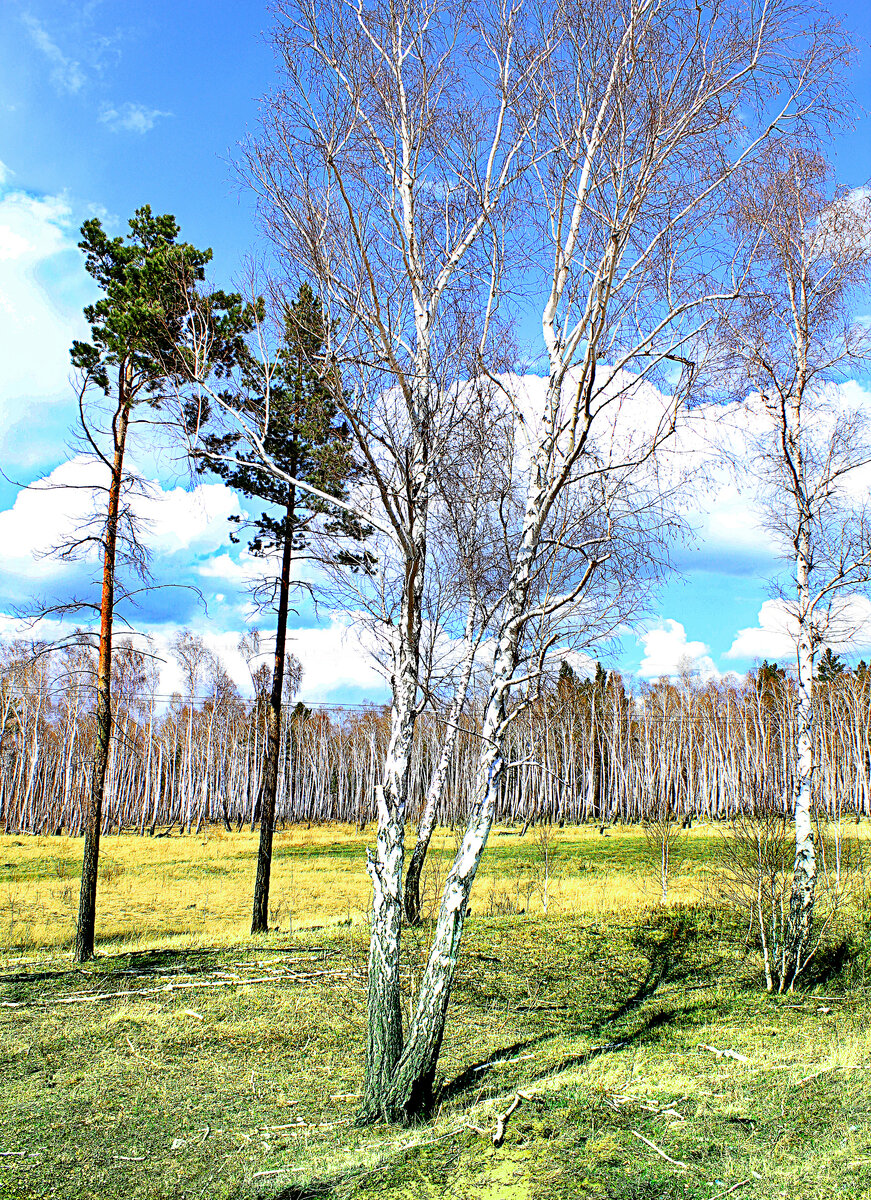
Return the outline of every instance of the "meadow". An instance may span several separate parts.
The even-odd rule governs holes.
[[[721,852],[721,829],[700,825],[681,835],[665,906],[654,855],[638,828],[495,830],[476,887],[442,1057],[440,1103],[432,1122],[409,1129],[355,1127],[364,1040],[368,885],[363,862],[371,829],[295,826],[276,835],[271,934],[252,940],[248,932],[255,843],[252,833],[104,838],[98,904],[97,959],[83,968],[70,963],[81,840],[61,838],[0,837],[0,1197],[285,1197],[483,1197],[488,1200],[602,1197],[624,1200],[863,1196],[871,1193],[871,976],[860,911],[832,933],[802,991],[781,998],[764,994],[758,957],[740,920],[715,906],[711,883]],[[409,1001],[423,963],[427,924],[404,937]],[[456,842],[444,829],[434,852],[424,895],[433,898]],[[493,1143],[498,1121],[513,1105],[500,1146]]]

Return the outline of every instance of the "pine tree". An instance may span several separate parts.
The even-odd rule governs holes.
[[[286,643],[292,561],[315,556],[312,539],[315,529],[334,538],[335,559],[354,569],[366,569],[371,559],[359,546],[368,533],[350,513],[337,511],[307,491],[262,470],[262,458],[244,448],[240,433],[204,435],[200,469],[213,471],[235,490],[273,506],[248,523],[253,530],[248,546],[256,556],[280,560],[278,572],[270,581],[270,600],[277,612],[274,662],[267,714],[267,746],[260,800],[260,838],[252,920],[252,933],[266,932],[281,731],[282,698],[285,689]],[[270,382],[264,447],[274,465],[293,479],[301,480],[341,500],[357,474],[346,424],[342,420],[323,372],[328,331],[321,307],[310,286],[304,283],[285,312],[285,335]],[[247,406],[265,417],[267,398],[254,390]],[[248,381],[253,387],[258,375],[253,370]],[[230,518],[244,524],[245,518]]]
[[[832,652],[831,648],[827,647],[822,656],[819,662],[816,677],[817,681],[827,683],[832,681],[845,672],[846,667],[842,660]]]
[[[98,536],[78,539],[76,548],[97,542],[102,555],[99,645],[96,678],[95,744],[90,793],[85,819],[85,836],[80,901],[74,955],[79,962],[93,958],[100,829],[106,770],[112,731],[112,639],[116,592],[116,566],[132,516],[125,494],[130,482],[124,465],[129,433],[138,406],[160,409],[169,398],[177,399],[188,377],[183,347],[187,324],[193,312],[210,328],[210,360],[200,368],[206,374],[230,365],[241,351],[241,339],[252,323],[253,311],[237,295],[217,291],[207,295],[199,290],[213,252],[178,241],[179,227],[172,214],[156,216],[145,205],[129,220],[129,235],[110,239],[97,218],[86,221],[81,230],[86,269],[104,292],[101,298],[83,311],[91,327],[90,342],[73,341],[71,363],[80,372],[79,409],[83,435],[96,458],[109,472],[106,513]],[[104,443],[98,425],[87,416],[91,394],[100,396],[99,405],[109,409],[108,447]],[[130,541],[133,565],[142,568],[144,553],[134,537]],[[75,556],[68,547],[63,557]]]

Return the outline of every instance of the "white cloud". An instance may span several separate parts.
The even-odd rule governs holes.
[[[371,697],[377,702],[385,701],[388,695],[383,677],[374,665],[369,652],[369,641],[365,628],[354,621],[353,614],[335,614],[327,627],[288,630],[288,647],[303,663],[303,677],[298,699],[310,704],[341,702],[349,693]],[[158,673],[157,695],[167,698],[177,692],[184,695],[185,685],[181,670],[172,653],[172,642],[183,626],[172,624],[155,626],[142,623],[133,638],[135,645],[144,647],[144,637],[148,639]],[[251,697],[252,689],[249,665],[239,648],[240,635],[249,629],[218,631],[198,629],[206,648],[215,654],[243,696]],[[28,626],[0,612],[0,641],[23,637],[28,641],[57,642],[72,632],[75,624],[50,617]],[[263,651],[261,658],[251,664],[255,669],[263,660],[271,666],[274,627],[265,626],[261,631]],[[200,696],[206,693],[205,680],[201,680],[197,690]],[[117,634],[125,637],[130,635],[119,626]]]
[[[768,600],[763,603],[759,612],[758,625],[739,630],[731,646],[724,656],[729,659],[769,659],[778,660],[794,658],[795,652],[795,644],[791,620],[782,602],[777,600]]]
[[[229,554],[218,555],[210,558],[198,566],[197,573],[202,579],[219,580],[224,583],[242,587],[248,586],[256,572],[253,556],[244,551],[240,555],[238,561],[233,559]]]
[[[52,557],[42,557],[84,524],[93,506],[90,488],[105,476],[105,471],[96,467],[92,460],[78,457],[64,463],[29,488],[20,490],[12,508],[0,513],[0,541],[4,554],[4,574],[43,583],[54,578],[61,579],[68,566]],[[221,484],[201,484],[189,492],[180,487],[164,490],[156,481],[146,481],[146,494],[134,498],[133,507],[143,522],[142,538],[156,560],[178,555],[187,561],[216,552],[227,543],[228,518],[241,512],[237,495]]]
[[[667,618],[659,625],[639,635],[645,651],[637,673],[643,680],[674,676],[687,672],[704,680],[719,678],[719,673],[709,653],[709,647],[701,641],[688,641],[684,625],[673,619]]]
[[[32,42],[52,66],[50,77],[52,82],[59,91],[70,94],[75,94],[81,91],[86,82],[86,76],[79,63],[64,53],[39,21],[29,13],[23,13],[22,20],[30,35]]]
[[[15,473],[48,456],[56,456],[72,411],[69,352],[73,338],[87,335],[87,326],[80,310],[95,294],[93,285],[84,270],[70,205],[64,196],[35,196],[22,191],[3,190],[0,184],[0,402],[0,452],[6,470]]]
[[[12,508],[0,513],[0,543],[4,548],[4,573],[9,576],[18,575],[37,580],[43,580],[57,574],[62,568],[57,561],[43,556],[85,521],[90,507],[89,493],[81,488],[95,479],[93,467],[85,468],[80,459],[64,464],[29,488],[20,490]],[[58,490],[67,485],[75,490]]]
[[[385,682],[372,657],[374,646],[373,635],[364,622],[355,621],[353,614],[333,613],[328,627],[289,630],[289,648],[302,662],[304,672],[300,698],[308,702],[337,698],[348,689],[358,689],[368,694],[385,695]]]
[[[170,652],[173,635],[187,622],[202,634],[207,647],[216,652],[243,695],[251,694],[250,673],[237,645],[247,606],[240,603],[240,590],[263,566],[241,547],[238,561],[227,552],[228,518],[241,512],[237,495],[221,484],[201,484],[189,492],[180,487],[165,489],[153,481],[146,496],[135,500],[135,509],[144,518],[143,540],[151,551],[156,584],[202,582],[210,607],[208,623],[194,604],[192,616],[182,611],[174,596],[189,597],[187,592],[146,593],[135,623],[138,631],[151,637],[160,662],[159,692],[165,696],[182,689],[182,678]],[[79,457],[59,466],[34,487],[20,491],[12,508],[0,513],[0,543],[4,548],[4,578],[7,592],[21,602],[34,593],[50,594],[68,584],[73,567],[53,557],[35,557],[53,547],[83,522],[92,507],[89,487],[104,474],[89,460]],[[288,648],[303,661],[304,675],[300,698],[310,702],[338,700],[348,693],[384,696],[384,681],[371,657],[375,635],[351,614],[335,612],[326,626],[289,629]],[[28,631],[27,636],[54,640],[73,629],[75,618],[68,623],[47,619]],[[251,622],[262,628],[265,655],[268,660],[274,628],[269,617],[259,615]],[[14,636],[18,625],[9,618],[0,618],[0,635]],[[220,581],[220,591],[211,592],[204,581]],[[156,614],[155,605],[167,607]]]
[[[170,112],[149,108],[144,105],[130,102],[126,102],[116,107],[108,106],[104,108],[100,115],[100,121],[108,127],[112,132],[128,132],[138,134],[144,134],[150,131],[160,118],[172,116]]]
[[[725,658],[751,660],[768,659],[786,662],[794,660],[796,651],[795,621],[783,600],[773,599],[764,602],[759,611],[757,625],[739,630],[726,654]],[[833,616],[826,640],[836,651],[848,653],[858,653],[871,649],[871,599],[860,595],[848,595],[840,601]]]
[[[199,484],[191,492],[179,487],[164,491],[159,484],[151,482],[149,494],[137,503],[137,509],[147,524],[145,539],[155,553],[172,554],[186,551],[192,554],[207,554],[225,546],[228,539],[228,519],[241,513],[239,498],[237,494],[222,484]]]

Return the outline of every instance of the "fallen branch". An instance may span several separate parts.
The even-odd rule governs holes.
[[[704,1044],[700,1044],[699,1048],[711,1052],[717,1057],[727,1057],[743,1063],[747,1063],[751,1060],[748,1057],[730,1049],[719,1049],[709,1045]]]
[[[717,1200],[743,1187],[752,1182],[752,1177],[748,1177],[726,1189],[719,1192],[710,1197],[709,1200]]]
[[[631,1130],[634,1136],[643,1142],[662,1158],[672,1164],[685,1169],[689,1169],[688,1164],[673,1158],[659,1148],[656,1144],[639,1132],[635,1130]]]
[[[275,1176],[291,1172],[298,1172],[306,1169],[302,1167],[284,1167],[286,1168],[260,1171],[255,1173],[250,1177],[253,1179],[270,1176]]]
[[[495,1065],[511,1064],[516,1062],[530,1059],[536,1056],[536,1052],[531,1052],[526,1054],[516,1056],[512,1058],[497,1058],[476,1066],[472,1068],[473,1072],[478,1073],[483,1071]]]
[[[824,1074],[833,1072],[839,1070],[871,1070],[871,1065],[865,1064],[843,1064],[832,1066],[824,1067],[799,1080],[796,1086],[800,1086]]]
[[[347,978],[352,974],[348,971],[323,971],[305,973],[292,973],[251,978],[234,978],[214,980],[195,980],[165,984],[148,988],[106,992],[75,993],[49,1000],[16,1001],[0,1001],[0,1007],[18,1008],[30,1006],[49,1007],[53,1005],[95,1002],[115,998],[152,995],[186,989],[244,986],[266,983],[285,982],[299,983],[326,976],[336,979]]]
[[[487,1137],[489,1131],[468,1121],[463,1124],[462,1128],[469,1129],[480,1136]]]
[[[496,1123],[496,1128],[492,1138],[494,1147],[498,1147],[502,1145],[505,1135],[507,1123],[510,1117],[519,1106],[524,1097],[521,1092],[517,1092],[505,1112],[497,1116]]]

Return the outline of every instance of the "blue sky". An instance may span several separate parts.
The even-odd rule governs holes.
[[[257,100],[273,81],[268,12],[261,0],[154,0],[5,0],[0,9],[0,463],[9,478],[26,484],[75,470],[67,435],[75,416],[68,366],[69,341],[85,332],[80,308],[93,297],[75,242],[82,219],[97,214],[114,233],[142,203],[177,215],[185,239],[214,248],[213,282],[227,286],[240,278],[246,257],[258,250],[252,199],[233,173],[234,148],[257,123]],[[766,601],[774,560],[766,537],[755,529],[749,498],[727,488],[697,520],[699,542],[675,553],[681,573],[663,586],[644,625],[625,637],[620,665],[649,677],[687,658],[703,673],[744,670],[762,653],[783,654]],[[239,509],[239,500],[216,484],[194,494],[184,463],[166,447],[140,454],[139,466],[158,485],[153,562],[158,582],[187,582],[212,597],[206,614],[193,591],[162,591],[145,601],[140,620],[164,642],[181,623],[199,628],[232,660],[236,638],[252,615],[242,580],[256,565],[229,543],[227,518]],[[49,547],[58,529],[58,492],[20,492],[16,484],[0,479],[0,543],[5,549],[0,576],[0,615],[27,595],[68,588],[76,572],[31,552]],[[303,604],[295,646],[307,669],[304,695],[313,700],[381,699],[385,693],[342,614],[315,613]],[[836,137],[835,158],[839,181],[855,187],[871,179],[871,60],[871,21],[865,4],[855,1],[836,8],[860,46],[852,81],[858,104],[856,128]],[[244,663],[233,667],[244,686]]]

